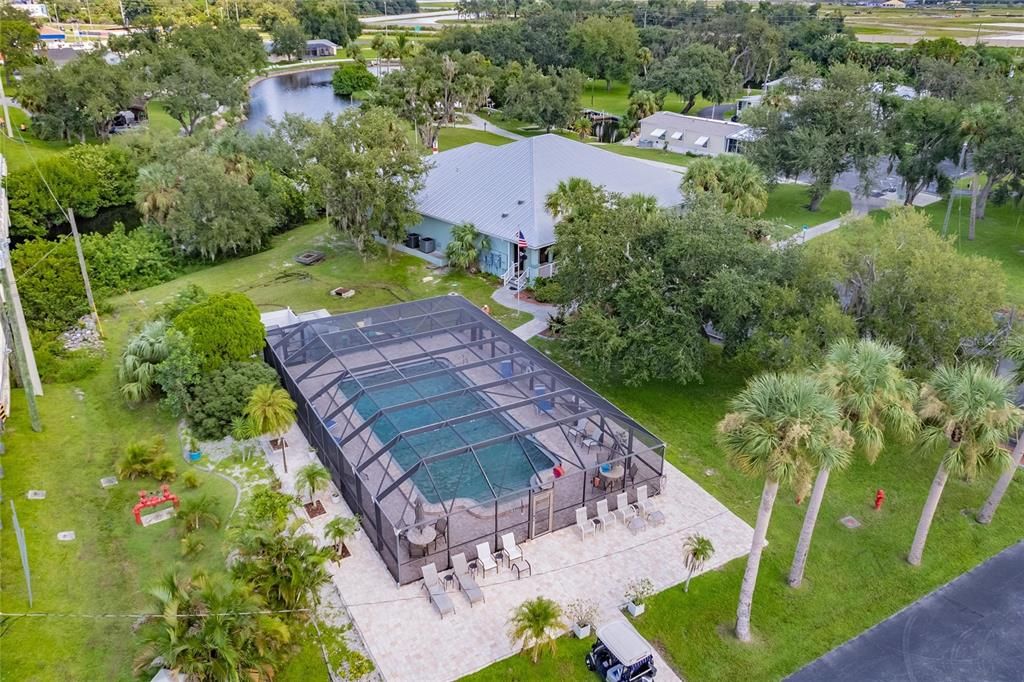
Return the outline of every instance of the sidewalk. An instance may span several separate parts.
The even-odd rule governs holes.
[[[459,114],[467,119],[468,123],[457,124],[453,127],[462,128],[473,129],[495,134],[499,136],[514,140],[521,140],[525,138],[518,134],[508,131],[486,121],[476,114],[463,112]]]
[[[543,304],[522,300],[517,300],[514,292],[503,286],[493,292],[491,298],[496,302],[506,307],[524,312],[533,316],[532,320],[512,330],[515,335],[521,339],[527,340],[538,334],[548,327],[548,320],[557,310],[556,306]]]

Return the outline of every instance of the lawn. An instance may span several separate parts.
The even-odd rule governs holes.
[[[588,80],[581,96],[580,105],[585,108],[590,108],[620,116],[624,115],[628,109],[630,88],[630,83],[613,81],[610,89],[606,88],[606,82],[602,80]],[[670,94],[666,98],[663,106],[663,110],[681,113],[684,103],[678,95]],[[712,102],[707,101],[699,96],[694,105],[688,113],[695,116],[702,107],[711,106]]]
[[[603,149],[625,156],[636,158],[647,159],[680,166],[684,168],[688,166],[697,157],[690,155],[667,151],[662,149],[650,148],[642,148],[634,146],[628,146],[620,144],[595,144]]]
[[[805,509],[796,505],[791,490],[780,491],[759,576],[753,608],[754,644],[742,645],[730,634],[745,561],[741,559],[693,580],[689,595],[675,587],[656,596],[635,624],[686,680],[768,680],[781,678],[1018,540],[1024,517],[1024,476],[1018,475],[991,527],[978,526],[969,514],[986,499],[992,479],[949,483],[935,519],[923,568],[911,568],[904,560],[938,460],[917,455],[907,446],[888,447],[874,467],[858,460],[848,471],[832,477],[818,523],[804,587],[794,592],[784,583]],[[737,363],[713,361],[702,384],[683,387],[659,382],[636,389],[587,381],[596,389],[669,443],[668,459],[750,524],[754,524],[762,483],[745,478],[729,466],[714,442],[714,425],[725,413],[727,399],[738,391],[753,369]],[[545,657],[537,667],[520,657],[501,661],[466,680],[588,680],[582,660],[585,644],[566,641],[555,658]],[[848,530],[837,521],[850,513],[864,524],[858,530]],[[887,499],[881,513],[870,507],[878,488],[886,490]],[[557,343],[539,342],[544,349],[558,357]]]
[[[180,560],[174,521],[144,529],[135,526],[130,513],[139,489],[155,490],[155,481],[125,481],[110,490],[100,488],[99,479],[114,473],[114,463],[127,443],[140,438],[163,434],[171,451],[178,451],[173,420],[152,404],[129,408],[118,396],[115,362],[129,332],[161,302],[190,282],[212,291],[235,290],[245,292],[264,311],[291,305],[297,312],[324,307],[334,313],[452,292],[462,293],[478,304],[489,303],[495,318],[513,328],[529,318],[489,301],[495,283],[487,277],[455,274],[424,282],[431,274],[422,260],[399,254],[365,261],[333,237],[323,221],[277,236],[271,249],[256,255],[196,270],[174,281],[112,300],[113,312],[103,318],[108,351],[99,373],[72,385],[47,385],[39,401],[44,428],[41,434],[30,432],[22,391],[13,391],[12,415],[4,435],[3,524],[0,570],[0,611],[17,614],[29,610],[7,500],[15,500],[29,549],[35,599],[32,611],[68,614],[139,613],[148,603],[143,591]],[[2,622],[3,677],[20,680],[128,680],[137,643],[131,629],[134,618],[10,618]],[[203,483],[197,492],[185,492],[185,496],[206,493],[218,499],[224,517],[235,502],[235,488],[225,479],[202,473]],[[302,671],[314,670],[323,678],[318,648],[305,646],[293,666],[283,672],[283,679],[312,679]],[[224,549],[220,533],[207,531],[207,547],[191,564],[211,568],[223,566]],[[325,262],[308,268],[294,264],[293,256],[312,247],[328,255]],[[343,284],[358,290],[354,299],[329,297],[328,290]],[[77,541],[58,544],[56,532],[75,529]],[[26,500],[25,491],[44,488],[48,497],[42,501]],[[179,473],[191,465],[178,461]],[[180,493],[185,488],[175,483],[171,489]]]
[[[452,127],[444,127],[439,130],[438,137],[439,150],[443,151],[476,142],[497,146],[507,144],[515,140],[493,133],[475,129]]]
[[[796,231],[805,225],[812,226],[838,218],[851,210],[851,199],[848,192],[841,190],[831,190],[820,204],[818,211],[812,212],[807,208],[809,201],[806,185],[791,183],[779,183],[770,193],[767,208],[760,217],[765,219],[781,221],[786,227]]]

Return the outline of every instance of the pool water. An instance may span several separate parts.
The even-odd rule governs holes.
[[[470,386],[459,375],[445,373],[416,380],[415,376],[447,368],[446,363],[429,361],[392,370],[383,371],[358,379],[367,390],[354,404],[357,412],[365,421],[385,407],[459,390]],[[393,446],[390,451],[396,463],[407,471],[422,458],[517,431],[519,426],[503,415],[487,414],[471,420],[409,436]],[[525,437],[476,449],[477,457],[497,496],[528,488],[534,472],[552,467],[555,459],[531,439]],[[480,501],[494,499],[470,452],[428,464],[411,477],[427,501],[435,503],[456,498],[468,498]],[[387,443],[400,432],[481,411],[493,405],[479,394],[466,393],[413,406],[381,416],[371,427],[380,442]],[[353,379],[341,383],[341,391],[351,397],[359,387]],[[372,386],[401,379],[404,374],[409,383],[379,388]]]

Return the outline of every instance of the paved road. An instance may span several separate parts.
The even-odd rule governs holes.
[[[363,24],[417,26],[421,26],[436,25],[440,20],[457,19],[459,16],[459,12],[452,10],[443,10],[439,11],[376,16],[361,18],[360,20]]]
[[[984,682],[1018,682],[1024,679],[1024,649],[1020,646],[1024,635],[1024,542],[1021,542],[911,605],[904,610],[815,661],[788,678],[789,682],[864,682],[958,682],[965,680]],[[942,561],[941,548],[933,548],[926,561]]]

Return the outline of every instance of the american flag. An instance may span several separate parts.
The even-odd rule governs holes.
[[[525,250],[528,246],[527,241],[521,229],[518,233],[518,247]]]

